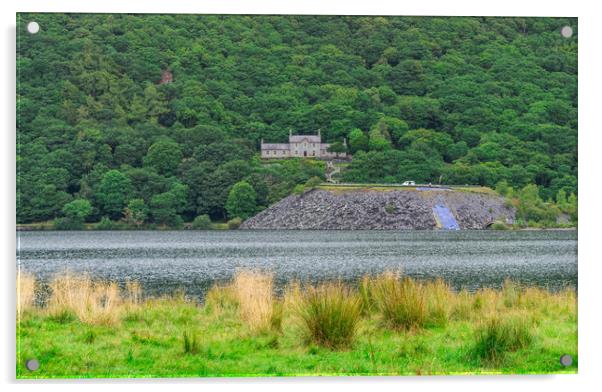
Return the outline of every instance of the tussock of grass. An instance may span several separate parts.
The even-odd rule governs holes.
[[[531,330],[533,323],[531,319],[526,315],[522,313],[512,313],[503,315],[493,315],[487,318],[477,329],[475,338],[476,342],[474,350],[477,356],[493,362],[498,362],[503,358],[506,353],[528,347],[534,339]]]
[[[307,340],[318,345],[333,349],[349,347],[353,342],[360,319],[360,301],[357,294],[341,283],[326,283],[315,287],[311,286],[306,289],[299,304],[299,314],[304,326]]]
[[[185,330],[182,335],[183,335],[183,349],[184,353],[189,354],[196,354],[200,352],[200,345],[196,334],[187,330]]]
[[[372,290],[378,310],[381,312],[385,322],[390,326],[396,329],[407,329],[419,328],[423,326],[427,317],[427,306],[422,285],[416,281],[407,277],[400,278],[397,274],[391,273],[386,273],[374,279],[372,283]]]

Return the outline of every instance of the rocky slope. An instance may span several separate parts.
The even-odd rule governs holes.
[[[453,190],[431,190],[421,191],[413,189],[401,190],[332,190],[315,189],[300,195],[291,195],[246,221],[241,225],[241,229],[307,229],[326,230],[330,229],[351,230],[389,230],[412,229],[422,230],[437,229],[438,225],[433,209],[434,205],[444,205],[453,215],[461,229],[482,229],[495,220],[511,223],[514,219],[514,209],[506,207],[503,198],[492,194]]]

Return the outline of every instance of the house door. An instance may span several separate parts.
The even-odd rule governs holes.
[[[304,151],[304,157],[307,157],[307,151]]]

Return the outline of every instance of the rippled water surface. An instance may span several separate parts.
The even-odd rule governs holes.
[[[230,279],[237,268],[257,268],[273,271],[280,285],[293,279],[312,282],[331,279],[355,280],[364,274],[399,269],[411,276],[423,278],[443,277],[455,287],[476,288],[486,286],[499,286],[505,278],[556,289],[568,285],[577,286],[577,235],[575,231],[522,231],[518,232],[460,231],[453,232],[437,231],[242,231],[195,231],[29,232],[17,232],[17,255],[22,268],[37,275],[43,281],[60,271],[86,272],[95,277],[119,281],[136,280],[142,283],[145,293],[153,295],[184,288],[188,294],[202,297],[207,288],[216,282]]]

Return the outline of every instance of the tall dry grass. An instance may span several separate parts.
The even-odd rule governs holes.
[[[113,282],[92,281],[88,275],[77,276],[69,273],[56,276],[50,283],[51,295],[47,307],[47,311],[50,316],[59,319],[64,319],[72,315],[78,318],[81,322],[89,324],[108,325],[118,324],[120,320],[121,306],[124,302],[117,284]]]
[[[279,328],[278,324],[281,319],[282,308],[276,304],[273,291],[273,274],[257,271],[241,270],[236,273],[232,285],[239,307],[239,312],[241,317],[249,326],[252,331],[258,332],[270,330],[274,327]]]
[[[17,277],[17,311],[20,316],[23,312],[33,308],[35,304],[35,300],[36,280],[34,275],[27,273],[19,271]]]

